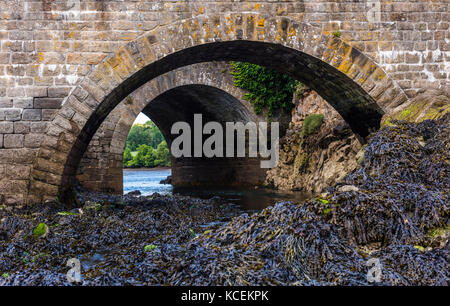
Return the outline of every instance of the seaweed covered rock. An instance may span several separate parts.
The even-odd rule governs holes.
[[[82,285],[369,285],[371,280],[367,277],[371,260],[379,260],[381,276],[379,285],[447,285],[449,277],[449,198],[450,192],[449,115],[435,121],[427,120],[418,124],[398,122],[372,135],[365,149],[361,166],[344,178],[342,183],[328,188],[317,198],[302,203],[282,202],[253,214],[244,213],[227,200],[217,198],[203,200],[189,197],[153,195],[145,197],[109,195],[79,191],[78,198],[81,207],[71,214],[73,207],[63,207],[57,202],[22,208],[0,208],[0,285],[69,285],[65,275],[69,269],[66,264],[69,258],[79,259],[82,266]],[[50,228],[44,240],[33,237],[33,229],[43,222]]]
[[[361,166],[345,178],[343,184],[357,186],[360,191],[354,192],[334,192],[340,187],[329,188],[330,200],[333,204],[333,220],[340,224],[345,224],[345,230],[348,238],[360,243],[382,242],[384,244],[395,243],[421,243],[426,237],[426,232],[432,228],[445,226],[448,222],[449,213],[450,159],[450,137],[449,114],[438,121],[427,120],[418,124],[403,122],[399,122],[394,126],[384,128],[372,137],[365,149],[364,161]]]

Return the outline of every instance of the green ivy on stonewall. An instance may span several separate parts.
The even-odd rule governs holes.
[[[299,85],[299,82],[287,75],[278,72],[272,69],[253,64],[241,62],[230,62],[231,69],[230,73],[234,76],[234,85],[248,91],[243,98],[252,104],[256,114],[259,114],[266,107],[268,111],[267,117],[271,118],[275,109],[284,109],[287,113],[291,111],[293,107],[292,98],[297,86]]]

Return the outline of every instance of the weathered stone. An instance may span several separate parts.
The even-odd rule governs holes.
[[[14,133],[14,126],[13,122],[0,122],[0,134]]]
[[[17,121],[21,119],[22,110],[20,109],[9,109],[5,110],[5,116],[7,121]]]
[[[62,98],[35,98],[34,101],[34,108],[47,109],[56,109],[60,108],[62,100],[60,99]]]
[[[14,133],[17,134],[25,134],[30,132],[30,122],[22,121],[18,121],[20,122],[14,122]]]
[[[46,130],[47,126],[47,122],[31,122],[30,125],[30,132],[32,133],[43,134]]]
[[[24,120],[33,121],[37,121],[41,120],[41,115],[42,111],[39,109],[25,109],[24,111],[23,109],[22,119]]]
[[[25,180],[29,178],[30,172],[31,167],[26,165],[6,165],[6,170],[7,178],[14,180]]]
[[[24,145],[24,135],[20,134],[5,134],[4,137],[4,147],[7,148],[22,148]]]
[[[30,148],[39,148],[42,139],[42,135],[40,134],[26,134],[25,136],[24,145],[25,147]]]

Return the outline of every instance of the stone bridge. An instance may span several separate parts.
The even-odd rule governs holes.
[[[152,119],[162,124],[183,116],[185,109],[173,102],[173,97],[196,98],[196,106],[204,105],[198,95],[211,95],[245,113],[245,104],[239,102],[239,93],[226,91],[218,82],[203,84],[194,79],[188,84],[177,83],[175,75],[186,73],[190,65],[216,61],[245,61],[270,67],[291,75],[313,89],[340,113],[356,134],[363,138],[372,130],[378,129],[381,116],[397,108],[422,91],[433,87],[449,93],[449,75],[450,41],[448,0],[386,0],[240,1],[225,0],[209,1],[70,0],[62,1],[38,0],[0,0],[0,202],[8,204],[33,203],[53,198],[68,199],[77,174],[83,181],[83,174],[96,167],[89,156],[96,143],[103,143],[110,154],[120,154],[124,136],[113,136],[124,131],[139,108],[152,114]],[[104,173],[95,179],[85,177],[85,182],[99,187],[112,174]],[[145,87],[156,91],[144,94],[138,94]],[[116,130],[115,125],[123,125],[124,129]],[[211,118],[219,118],[217,113],[212,113]]]

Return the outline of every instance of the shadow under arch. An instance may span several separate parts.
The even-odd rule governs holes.
[[[102,63],[77,87],[68,99],[83,104],[88,103],[91,109],[85,117],[77,122],[62,124],[63,118],[57,115],[54,124],[64,125],[63,130],[57,135],[47,135],[43,145],[59,154],[57,160],[47,154],[39,154],[34,168],[52,173],[52,181],[45,178],[33,180],[30,189],[30,195],[43,194],[39,190],[44,188],[46,197],[56,196],[59,192],[63,198],[65,190],[69,190],[73,182],[73,175],[90,140],[101,123],[113,108],[131,92],[155,77],[176,68],[196,63],[219,60],[224,61],[244,61],[273,68],[281,72],[289,74],[314,90],[333,106],[361,139],[367,136],[371,130],[378,129],[384,111],[407,100],[406,96],[375,62],[340,39],[311,26],[282,17],[266,18],[257,14],[230,14],[188,19],[155,30],[121,48]],[[48,169],[52,163],[38,161],[46,158],[57,163],[56,169]],[[37,197],[30,197],[34,202]]]

